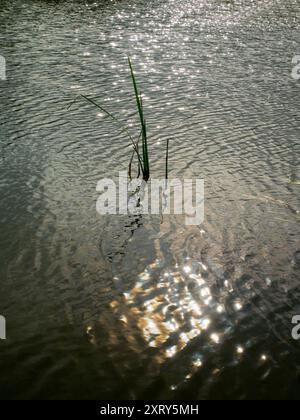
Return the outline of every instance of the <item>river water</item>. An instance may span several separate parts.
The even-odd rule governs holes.
[[[6,80],[0,80],[1,111],[0,130],[1,253],[0,312],[7,320],[7,341],[0,341],[0,398],[94,398],[209,399],[298,398],[300,381],[300,343],[291,339],[292,317],[300,313],[299,168],[299,82],[292,77],[293,57],[300,54],[299,43],[300,4],[298,0],[197,0],[67,1],[2,0],[0,7],[0,55],[6,59]],[[136,130],[135,107],[126,55],[132,59],[143,94],[148,124],[152,176],[163,177],[166,140],[170,139],[170,178],[202,178],[205,182],[205,222],[200,226],[186,226],[181,217],[149,217],[101,216],[96,213],[97,181],[105,177],[117,178],[119,170],[126,170],[131,152],[129,142],[99,110],[83,100],[70,104],[80,94],[92,97]]]

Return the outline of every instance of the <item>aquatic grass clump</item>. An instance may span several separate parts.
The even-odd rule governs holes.
[[[141,126],[142,148],[142,154],[143,164],[142,168],[143,176],[144,181],[148,181],[150,177],[150,169],[148,149],[147,129],[146,120],[144,114],[142,96],[141,92],[139,92],[132,64],[130,59],[128,56],[128,61],[131,73],[131,76],[133,84],[135,95],[138,110],[140,121]]]
[[[95,106],[99,109],[119,126],[121,134],[125,133],[129,139],[133,148],[133,152],[129,162],[128,173],[131,180],[132,178],[132,167],[135,155],[138,160],[138,170],[137,177],[138,179],[142,173],[143,181],[148,182],[150,175],[150,164],[148,148],[148,138],[147,127],[143,104],[142,94],[139,90],[133,67],[132,62],[128,56],[128,61],[132,83],[133,83],[133,87],[140,124],[140,133],[136,141],[135,141],[126,125],[125,125],[116,117],[110,112],[100,105],[94,100],[84,95],[79,95],[79,96]],[[166,167],[166,180],[168,177],[168,169],[169,147],[169,139],[167,142]],[[142,143],[142,152],[141,154],[139,144],[141,139]],[[78,98],[76,97],[74,101],[70,104],[69,109]]]

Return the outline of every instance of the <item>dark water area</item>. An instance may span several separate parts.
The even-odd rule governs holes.
[[[300,249],[299,82],[292,77],[293,57],[300,54],[299,35],[300,1],[217,0],[49,1],[0,0],[0,55],[6,59],[6,80],[0,80],[0,312],[7,320],[7,339],[0,341],[0,396],[5,399],[298,399],[300,382],[300,342],[291,339],[292,317],[300,312]],[[164,175],[163,159],[166,141],[170,139],[170,178],[203,178],[205,182],[205,222],[200,226],[186,226],[181,216],[144,216],[138,223],[129,216],[101,216],[96,212],[97,182],[104,177],[117,178],[119,170],[126,170],[131,150],[127,140],[100,111],[87,102],[78,101],[68,110],[69,103],[79,94],[93,97],[135,128],[134,101],[126,55],[131,55],[143,92],[149,130],[149,146],[153,173],[158,178]]]

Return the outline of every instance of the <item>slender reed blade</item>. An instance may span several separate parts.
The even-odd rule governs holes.
[[[135,154],[136,154],[136,152],[134,149],[129,163],[128,174],[131,181],[132,179],[132,166]],[[142,134],[141,132],[139,136],[139,137],[136,143],[136,147],[138,154],[139,152],[139,142],[141,138]],[[137,178],[139,178],[142,170],[143,173],[143,168],[140,164],[140,161],[138,167],[138,171]]]
[[[169,138],[167,141],[166,157],[166,166],[165,177],[167,181],[168,179],[168,168],[169,164],[168,166],[169,162]]]
[[[109,117],[116,123],[118,124],[121,129],[122,129],[120,134],[126,133],[133,147],[134,151],[137,155],[142,172],[144,172],[143,162],[138,149],[137,145],[133,139],[127,127],[121,122],[113,115],[108,111],[92,99],[84,95],[79,95],[87,101],[95,106],[103,112]],[[74,102],[75,102],[77,98],[75,98]]]

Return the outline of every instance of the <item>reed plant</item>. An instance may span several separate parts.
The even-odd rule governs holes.
[[[132,63],[130,58],[128,56],[128,62],[134,93],[136,103],[137,111],[139,117],[140,133],[136,141],[134,139],[126,125],[125,125],[116,117],[110,112],[100,105],[95,100],[83,95],[79,96],[95,106],[116,123],[120,130],[120,134],[126,134],[129,139],[133,149],[128,168],[128,173],[131,180],[132,178],[132,166],[136,155],[138,162],[138,170],[137,175],[138,179],[142,175],[144,181],[148,182],[150,175],[150,164],[148,148],[148,133],[146,121],[143,104],[142,93],[139,89]],[[167,141],[166,166],[165,174],[167,180],[168,177],[169,142],[169,141]],[[71,104],[69,107],[77,100],[78,96]],[[142,142],[141,151],[140,150],[140,141]]]

